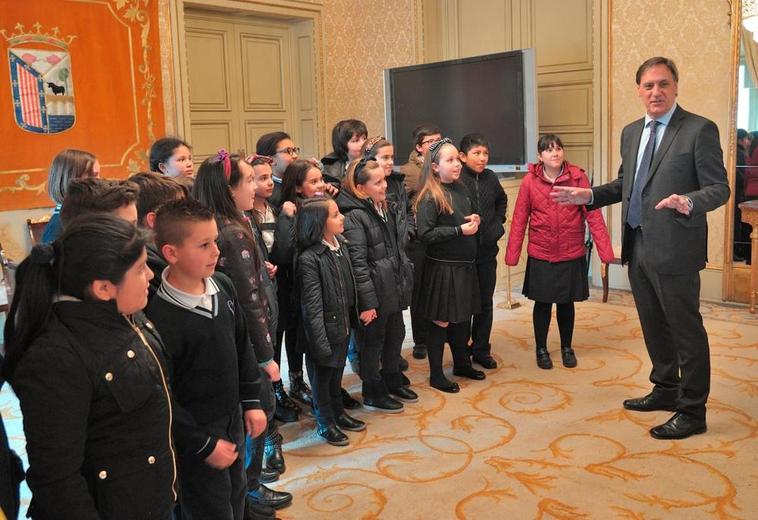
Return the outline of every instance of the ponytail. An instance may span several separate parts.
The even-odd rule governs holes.
[[[2,368],[3,378],[11,382],[16,367],[28,348],[44,330],[51,316],[53,304],[57,295],[66,295],[82,300],[91,300],[90,285],[96,280],[107,280],[114,284],[120,283],[126,273],[142,255],[146,242],[145,233],[123,219],[107,214],[84,215],[73,219],[59,238],[52,244],[34,246],[29,256],[19,265],[16,275],[16,288],[4,332],[6,355]]]

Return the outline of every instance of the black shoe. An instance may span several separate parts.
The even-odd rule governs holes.
[[[337,425],[340,429],[350,431],[357,432],[362,431],[366,429],[366,423],[351,416],[343,412],[336,420]]]
[[[650,434],[653,438],[666,440],[675,439],[684,439],[693,435],[700,434],[706,432],[707,428],[705,419],[699,419],[683,413],[677,412],[665,423],[650,429]]]
[[[365,407],[389,413],[401,413],[404,409],[404,405],[400,402],[386,395],[382,395],[375,397],[370,397],[364,396],[363,404]]]
[[[628,410],[648,412],[649,411],[676,411],[675,401],[666,399],[654,392],[652,392],[641,398],[628,399],[623,402],[623,407]]]
[[[573,368],[577,366],[577,361],[574,350],[570,347],[566,348],[561,348],[562,362],[565,367],[569,368]]]
[[[411,382],[404,373],[401,372],[399,373],[400,377],[400,385],[403,386],[410,386],[411,384]]]
[[[276,470],[281,474],[285,473],[286,467],[282,449],[282,443],[283,439],[280,433],[265,437],[264,458],[265,466]]]
[[[325,439],[328,444],[336,446],[347,446],[349,443],[349,439],[346,434],[339,429],[336,425],[330,425],[325,427],[317,426],[317,431],[318,435]]]
[[[486,377],[485,372],[477,370],[470,366],[465,367],[457,368],[453,367],[453,374],[460,377],[463,377],[475,380],[484,380]]]
[[[391,387],[389,390],[389,394],[395,398],[405,402],[413,403],[418,402],[418,395],[412,390],[404,386],[392,389]]]
[[[426,345],[422,344],[416,344],[413,348],[413,354],[412,354],[415,359],[425,359],[427,356],[427,349]]]
[[[496,361],[490,354],[478,356],[475,353],[472,357],[472,361],[478,364],[486,369],[494,369],[498,366]]]
[[[247,496],[249,497],[250,501],[257,505],[267,506],[275,509],[279,509],[290,505],[292,501],[292,494],[285,492],[279,492],[271,489],[262,484],[261,484],[254,490],[250,490]]]
[[[281,380],[272,383],[273,388],[276,401],[275,418],[280,421],[286,423],[298,421],[301,410],[299,406],[290,397],[286,392],[284,388],[283,382]]]
[[[276,520],[276,511],[271,507],[255,503],[248,495],[245,501],[245,505],[244,520]]]
[[[406,371],[409,369],[409,365],[408,361],[404,358],[401,357],[399,363],[399,370],[402,372]]]
[[[341,388],[341,392],[343,408],[350,410],[357,409],[361,407],[361,403],[355,399],[348,393],[346,389]]]
[[[539,368],[544,369],[552,369],[553,367],[552,361],[546,347],[538,347],[536,353],[537,364]]]
[[[280,475],[279,471],[274,468],[269,467],[262,468],[258,479],[260,483],[268,484],[276,481],[279,479]]]
[[[312,406],[312,393],[310,387],[305,383],[302,371],[290,372],[290,393],[291,397],[309,406]]]
[[[430,386],[438,390],[448,393],[457,393],[461,390],[458,384],[449,380],[445,377],[444,380],[438,381],[430,381]]]

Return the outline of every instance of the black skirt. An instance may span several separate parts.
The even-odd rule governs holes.
[[[426,319],[456,323],[469,321],[473,315],[479,313],[481,306],[477,273],[475,263],[439,261],[428,257],[425,259],[421,289],[421,300],[422,314]]]
[[[531,257],[528,258],[522,293],[528,298],[537,302],[550,303],[566,303],[586,300],[589,296],[588,273],[586,258],[583,256],[573,260],[553,263]]]

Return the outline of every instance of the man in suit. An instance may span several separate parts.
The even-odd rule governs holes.
[[[645,107],[646,116],[623,128],[621,136],[622,163],[615,181],[592,189],[564,188],[556,187],[551,195],[560,204],[586,204],[590,210],[622,201],[622,263],[629,265],[629,277],[646,345],[653,366],[650,377],[654,390],[644,397],[624,400],[625,409],[639,411],[667,410],[676,412],[667,422],[651,429],[651,436],[658,439],[681,439],[706,431],[706,403],[710,386],[710,361],[708,339],[699,310],[700,272],[706,265],[707,231],[706,214],[725,203],[730,195],[716,124],[702,117],[688,112],[675,104],[678,88],[678,72],[674,63],[666,58],[654,56],[639,66],[636,76],[639,96]]]

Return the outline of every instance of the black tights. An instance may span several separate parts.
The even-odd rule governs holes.
[[[570,348],[572,344],[573,331],[575,320],[575,310],[573,301],[568,303],[556,303],[557,317],[561,344],[561,348]],[[551,320],[551,313],[552,303],[539,302],[535,302],[533,310],[533,319],[534,333],[537,347],[546,347],[548,332]]]
[[[440,327],[432,321],[426,320],[426,335],[428,359],[430,368],[430,380],[432,384],[441,385],[449,384],[449,380],[445,376],[443,372],[443,363],[444,345],[446,341],[450,344],[453,357],[454,369],[464,369],[471,366],[470,351],[467,345],[470,332],[470,322],[451,323],[446,327]]]

